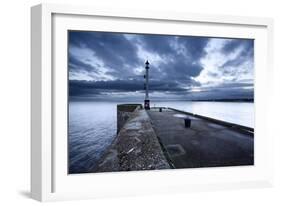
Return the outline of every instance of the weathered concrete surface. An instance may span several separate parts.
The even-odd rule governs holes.
[[[163,152],[156,135],[153,129],[148,116],[145,110],[136,110],[131,116],[120,131],[113,144],[109,150],[104,156],[98,165],[93,172],[102,172],[125,171],[145,170],[160,169],[169,169],[170,166]]]
[[[168,109],[163,109],[161,113],[158,109],[151,109],[148,113],[151,119],[153,127],[175,168],[188,168],[201,167],[224,166],[253,165],[254,163],[254,140],[252,136],[241,130],[235,129],[204,119],[185,114]],[[191,128],[185,128],[184,123],[184,118],[187,117],[191,119]]]
[[[142,108],[142,105],[140,104],[121,104],[117,105],[117,135],[119,132],[130,117],[133,115],[134,111],[135,111]]]

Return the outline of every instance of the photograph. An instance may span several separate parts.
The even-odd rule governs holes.
[[[68,156],[68,174],[140,171],[171,169],[206,168],[221,167],[254,166],[254,139],[255,117],[254,94],[255,71],[254,58],[254,39],[221,37],[217,36],[203,36],[139,33],[77,30],[68,30],[67,38],[68,94],[68,132]]]

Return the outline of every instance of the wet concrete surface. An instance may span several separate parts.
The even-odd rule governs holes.
[[[254,165],[254,140],[253,135],[237,128],[233,128],[200,118],[185,114],[169,109],[162,109],[162,112],[159,112],[159,109],[152,109],[147,111],[148,114],[151,120],[152,125],[158,137],[163,148],[166,152],[167,158],[175,168],[189,168],[204,167],[229,166]],[[186,129],[184,122],[184,118],[191,118],[191,127]]]

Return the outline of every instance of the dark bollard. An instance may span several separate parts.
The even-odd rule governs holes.
[[[184,119],[185,123],[185,126],[186,128],[190,128],[191,124],[191,119],[187,118]]]
[[[159,108],[159,112],[162,112],[162,108]]]

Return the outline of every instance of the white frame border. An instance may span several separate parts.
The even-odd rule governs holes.
[[[268,38],[267,64],[268,84],[272,89],[272,85],[270,80],[273,76],[273,21],[267,18],[227,16],[215,15],[207,15],[184,13],[151,12],[145,11],[120,9],[98,8],[51,4],[43,4],[32,7],[31,12],[31,83],[31,182],[31,194],[32,198],[42,201],[53,200],[61,200],[77,198],[90,198],[95,197],[95,193],[86,196],[74,197],[68,194],[57,194],[52,192],[52,183],[53,179],[52,168],[53,155],[52,146],[52,132],[53,124],[52,120],[53,106],[52,97],[54,89],[53,87],[52,70],[52,14],[59,14],[82,15],[106,16],[116,18],[131,18],[148,19],[185,21],[226,24],[231,25],[246,25],[263,26],[267,28]],[[191,188],[184,185],[179,185],[178,188],[172,188],[176,191],[193,191],[191,190],[201,191],[215,189],[227,189],[264,186],[271,186],[273,181],[273,175],[258,182],[248,182],[228,184],[222,183],[211,185],[202,185],[195,188]],[[272,142],[274,137],[269,136],[268,139],[271,148],[273,148]],[[269,165],[269,170],[273,170],[272,168],[273,160]]]

